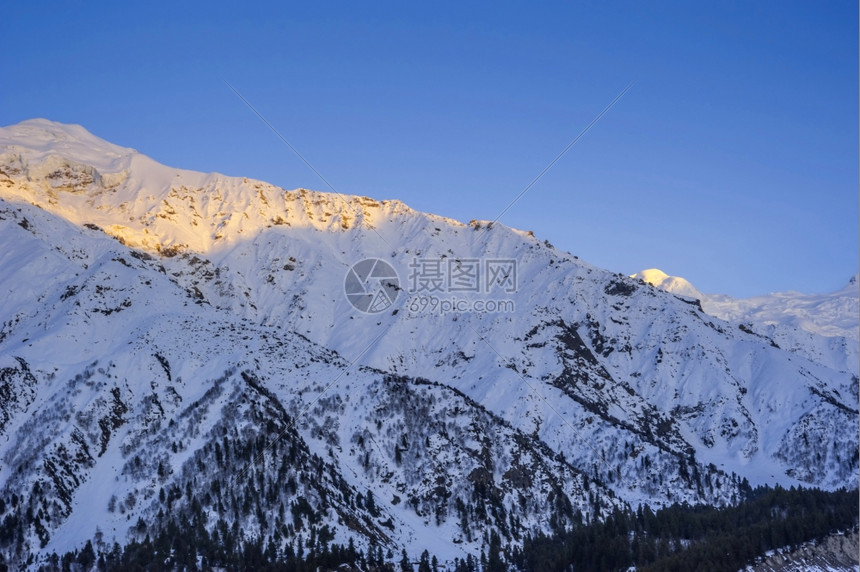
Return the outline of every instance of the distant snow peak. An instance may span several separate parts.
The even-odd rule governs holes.
[[[723,294],[703,294],[684,278],[669,275],[653,267],[630,276],[635,279],[639,279],[660,289],[678,295],[700,299],[704,312],[727,321],[750,323],[780,330],[776,337],[797,337],[790,332],[807,332],[828,338],[860,339],[860,292],[857,287],[858,275],[852,276],[847,285],[838,291],[828,294],[806,294],[795,292],[780,292],[748,298],[738,299]],[[791,347],[805,344],[792,339]]]
[[[630,276],[635,279],[639,279],[660,289],[671,293],[697,299],[703,299],[704,295],[693,286],[690,282],[683,278],[669,275],[657,268],[653,268],[638,272]]]

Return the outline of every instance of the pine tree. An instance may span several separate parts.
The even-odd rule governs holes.
[[[418,572],[433,572],[430,565],[429,554],[428,550],[425,549],[422,553],[420,557]]]
[[[95,553],[91,541],[87,540],[85,547],[78,555],[77,562],[85,571],[89,571],[92,567],[96,560]]]

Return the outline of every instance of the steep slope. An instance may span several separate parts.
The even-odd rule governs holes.
[[[195,511],[186,491],[208,493],[206,524],[216,526],[224,512],[251,535],[266,536],[259,517],[296,507],[304,526],[328,524],[341,544],[347,537],[415,551],[428,541],[441,557],[476,552],[487,529],[499,530],[513,544],[528,529],[561,527],[579,512],[593,518],[621,501],[658,505],[676,501],[727,503],[739,498],[741,482],[857,486],[857,364],[841,366],[784,348],[765,333],[711,317],[696,303],[591,266],[527,233],[474,221],[468,225],[411,210],[401,203],[299,190],[289,192],[258,181],[169,169],[129,149],[113,146],[77,127],[36,120],[0,130],[0,191],[4,245],[1,288],[11,293],[0,305],[0,394],[17,396],[3,402],[0,483],[6,495],[27,498],[41,524],[27,523],[22,537],[46,551],[79,545],[94,514],[122,539],[140,516],[145,522],[167,502]],[[394,305],[370,315],[355,310],[343,290],[349,267],[368,257],[385,260],[400,276]],[[288,447],[297,456],[296,488],[267,494],[270,504],[254,508],[253,500],[219,498],[198,476],[217,464],[220,484],[248,481],[261,491],[288,477],[268,451]],[[453,288],[475,260],[481,265],[479,289]],[[507,272],[487,281],[488,261],[507,264]],[[105,490],[116,496],[114,514],[97,501]],[[146,496],[143,483],[165,489],[165,500]],[[373,490],[375,510],[355,499]],[[447,287],[435,291],[433,268]]]
[[[527,531],[563,526],[574,518],[595,517],[620,504],[602,484],[586,477],[533,436],[524,434],[452,388],[357,366],[291,332],[234,318],[201,301],[195,292],[179,285],[157,258],[124,247],[98,231],[75,227],[33,206],[0,203],[0,240],[22,255],[13,272],[0,276],[0,289],[18,294],[3,301],[4,316],[15,316],[2,341],[5,383],[17,402],[6,402],[0,453],[0,498],[8,515],[27,515],[3,521],[0,549],[7,563],[25,562],[32,551],[67,551],[96,536],[107,545],[153,534],[166,512],[174,518],[201,519],[205,527],[243,530],[244,538],[292,545],[312,531],[344,546],[352,538],[359,547],[378,546],[397,552],[403,547],[417,554],[429,541],[443,560],[479,552],[488,529],[499,530],[506,542],[518,542]]]

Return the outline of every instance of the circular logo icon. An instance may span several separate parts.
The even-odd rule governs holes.
[[[385,261],[374,258],[369,258],[356,263],[347,272],[344,283],[344,291],[350,304],[363,313],[374,314],[384,311],[394,303],[400,291],[399,278],[393,267]]]

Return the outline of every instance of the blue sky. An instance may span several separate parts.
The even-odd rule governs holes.
[[[502,223],[527,230],[594,264],[625,274],[653,266],[687,278],[703,291],[745,296],[789,289],[819,293],[840,288],[858,268],[857,2],[719,2],[411,3],[151,3],[133,8],[120,3],[14,3],[4,7],[4,29],[0,39],[0,125],[35,117],[80,124],[107,140],[135,148],[167,165],[258,178],[289,188],[328,189],[222,82],[233,84],[340,192],[403,200],[414,208],[463,220],[492,219],[632,80],[636,84],[615,107],[502,218]]]

